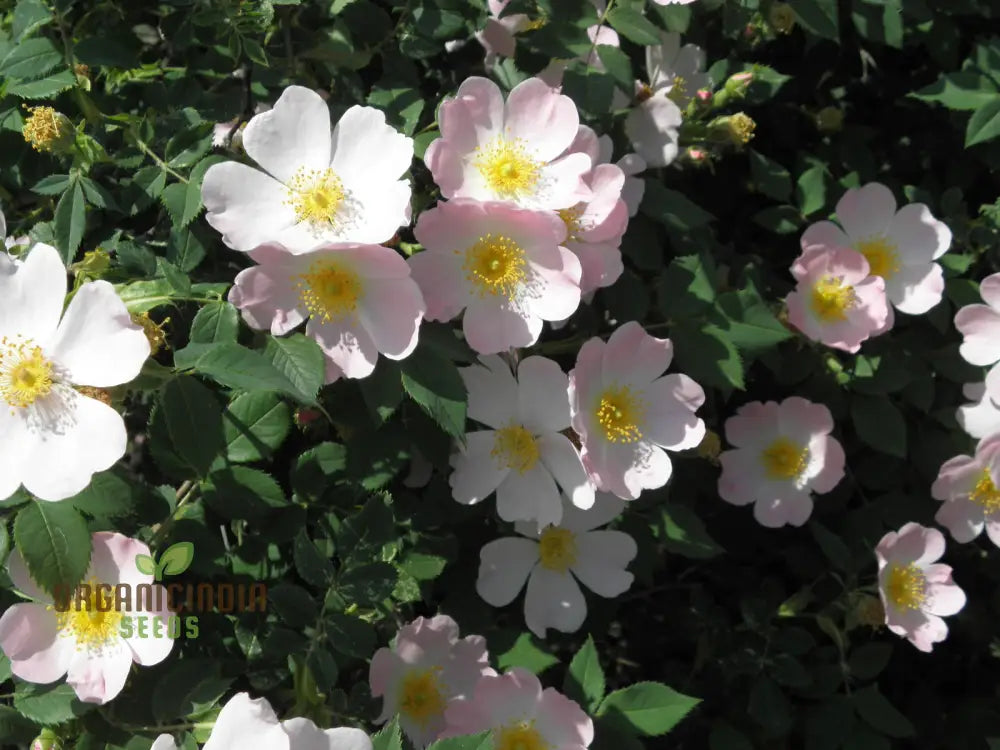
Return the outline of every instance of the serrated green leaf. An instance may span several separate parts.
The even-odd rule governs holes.
[[[0,75],[12,79],[37,79],[42,77],[62,62],[63,58],[62,52],[47,37],[35,37],[23,41],[15,47],[0,63]]]
[[[621,5],[612,8],[606,17],[607,23],[620,34],[631,41],[641,45],[657,45],[661,43],[660,33],[656,26],[642,15],[640,11]]]
[[[84,519],[74,507],[67,503],[36,501],[25,506],[18,512],[14,526],[14,536],[16,545],[34,582],[46,592],[53,594],[58,586],[75,587],[83,578],[90,562],[91,548],[91,537]]]
[[[204,476],[216,458],[225,448],[222,420],[222,410],[212,391],[193,378],[182,376],[167,382],[161,390],[159,403],[164,415],[173,450],[197,475]]]
[[[65,70],[41,79],[28,81],[23,81],[9,86],[6,94],[31,100],[44,99],[53,97],[57,94],[76,85],[76,77],[71,71]]]
[[[267,473],[244,466],[237,465],[213,471],[203,485],[204,500],[213,510],[228,519],[260,519],[277,510],[289,506],[284,492],[275,480]]]
[[[302,334],[294,334],[287,337],[270,337],[267,342],[264,355],[297,389],[301,401],[314,404],[318,393],[325,380],[325,357],[316,341]]]
[[[605,695],[605,677],[600,663],[599,655],[592,638],[589,634],[584,644],[577,652],[572,659],[563,684],[563,694],[575,701],[588,713],[595,711]]]
[[[596,716],[614,715],[623,718],[638,733],[645,736],[657,736],[668,732],[682,720],[701,700],[684,695],[663,684],[654,682],[640,682],[609,694],[601,704]]]
[[[464,436],[466,419],[467,397],[465,386],[454,363],[426,347],[419,348],[401,363],[403,389],[447,434],[460,438]]]
[[[818,36],[839,42],[839,21],[837,0],[788,0],[795,12],[799,22],[805,28]]]
[[[866,444],[881,452],[905,459],[907,453],[907,432],[904,417],[897,407],[885,397],[873,397],[857,395],[852,402],[851,409],[852,420],[859,438]]]
[[[85,199],[82,187],[78,181],[74,181],[72,186],[63,193],[56,207],[54,221],[56,244],[63,258],[67,264],[72,262],[82,241],[86,224]]]
[[[1000,96],[988,101],[973,112],[966,129],[965,142],[965,148],[996,138],[1000,133]]]
[[[237,337],[239,322],[239,314],[235,307],[230,303],[222,301],[205,305],[199,310],[192,322],[189,338],[191,343],[212,343],[235,342]]]
[[[223,430],[226,446],[226,455],[229,460],[237,463],[255,461],[270,457],[286,438],[291,428],[291,412],[289,406],[270,393],[245,393],[238,396],[228,405],[223,413]]]

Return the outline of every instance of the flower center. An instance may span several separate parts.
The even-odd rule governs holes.
[[[508,236],[487,234],[481,238],[467,250],[464,268],[467,280],[479,291],[480,295],[487,294],[504,297],[513,301],[523,283],[527,277],[527,264],[524,250]]]
[[[634,443],[642,438],[641,423],[645,415],[645,407],[640,397],[632,392],[630,387],[609,387],[601,395],[595,414],[598,422],[603,429],[607,440],[614,443]]]
[[[473,165],[477,168],[491,190],[505,199],[514,200],[524,197],[533,192],[540,181],[542,164],[530,156],[522,139],[508,140],[499,135],[490,143],[477,149]]]
[[[13,342],[5,337],[0,341],[0,397],[12,407],[23,408],[30,406],[38,399],[44,397],[51,391],[53,383],[53,364],[43,355],[41,347],[32,344],[31,340],[20,340]]]
[[[339,319],[354,312],[363,293],[363,283],[357,273],[335,260],[326,259],[316,261],[309,267],[309,271],[296,277],[301,301],[309,311],[311,315],[325,322]]]
[[[559,527],[550,527],[543,531],[539,540],[539,546],[540,564],[547,569],[562,573],[566,572],[576,561],[577,555],[575,536],[570,530]]]
[[[766,448],[761,455],[761,459],[768,477],[772,479],[792,479],[798,477],[806,468],[808,456],[808,449],[800,447],[785,437],[779,437]]]
[[[52,151],[57,142],[72,135],[73,131],[72,126],[66,118],[51,107],[45,106],[25,107],[29,113],[29,117],[25,121],[22,131],[25,141],[31,144],[32,148],[39,152]]]
[[[926,580],[922,572],[913,563],[905,566],[893,565],[890,570],[887,581],[886,590],[887,597],[899,610],[915,610],[926,600]]]
[[[584,209],[582,205],[581,205],[557,211],[558,214],[566,226],[567,235],[566,241],[578,240],[583,228],[581,220]]]
[[[982,506],[988,513],[993,513],[1000,510],[1000,489],[997,488],[988,469],[984,469],[980,477],[969,496],[971,501]]]
[[[533,722],[519,722],[500,729],[494,743],[495,750],[548,750],[549,746],[535,727]]]
[[[305,222],[311,224],[314,230],[323,230],[338,226],[337,214],[346,197],[346,193],[342,181],[330,167],[324,170],[311,170],[301,167],[287,184],[288,196],[286,203],[294,208],[297,222]]]
[[[857,298],[852,287],[843,283],[839,278],[831,276],[825,276],[816,283],[812,290],[811,301],[813,310],[817,317],[825,323],[837,322],[845,320],[847,312],[857,304]]]
[[[870,274],[888,279],[897,273],[900,269],[899,260],[896,246],[880,235],[865,240],[858,243],[857,249],[868,261],[870,268]]]
[[[676,76],[666,97],[679,106],[680,106],[687,100],[687,83],[684,78],[680,76]]]
[[[429,720],[443,715],[446,705],[437,676],[438,668],[432,668],[427,670],[410,672],[404,679],[401,691],[400,706],[400,711],[410,719],[424,726]]]
[[[636,101],[639,105],[650,99],[655,94],[649,85],[642,83],[636,95]]]
[[[540,451],[536,439],[527,429],[519,425],[511,425],[497,430],[491,455],[504,467],[514,469],[523,474],[535,466],[540,456]]]
[[[97,651],[119,637],[120,625],[123,614],[113,609],[114,599],[101,590],[101,583],[92,578],[86,585],[79,588],[86,590],[88,596],[76,595],[69,603],[69,607],[63,612],[56,612],[57,625],[61,633],[72,637],[75,641],[78,649]]]

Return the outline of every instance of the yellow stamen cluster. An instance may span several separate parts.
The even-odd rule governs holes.
[[[813,311],[818,318],[825,323],[839,322],[846,319],[848,311],[856,306],[858,301],[853,287],[844,284],[840,278],[831,276],[824,276],[813,287],[810,300]]]
[[[301,300],[312,316],[324,322],[340,319],[355,312],[363,293],[362,279],[354,270],[335,260],[326,259],[313,262],[307,273],[297,276],[295,282],[299,290]]]
[[[57,625],[61,633],[71,636],[76,642],[78,650],[98,651],[119,637],[122,613],[113,610],[113,604],[102,591],[98,581],[91,579],[89,586],[90,595],[86,600],[78,601],[75,597],[69,604],[69,608],[63,612],[55,611]]]
[[[151,318],[147,312],[136,314],[132,314],[131,318],[132,322],[142,328],[144,334],[150,346],[150,356],[154,356],[167,346],[167,339],[165,329],[165,325],[169,322],[169,318],[164,319],[162,323],[158,323]]]
[[[857,249],[868,261],[871,275],[879,276],[888,280],[900,270],[899,259],[896,246],[890,242],[885,237],[879,236],[867,239],[858,243]]]
[[[520,722],[502,728],[495,733],[494,744],[495,750],[548,750],[549,746],[535,727],[533,722]]]
[[[713,431],[707,430],[701,442],[696,449],[699,457],[704,458],[710,462],[717,465],[719,462],[718,458],[722,448],[720,436]]]
[[[23,137],[37,152],[52,152],[57,150],[71,138],[73,133],[73,126],[67,118],[53,108],[48,106],[25,107],[29,113],[29,117],[25,121],[22,130]]]
[[[805,469],[808,463],[808,449],[800,446],[785,437],[778,437],[761,453],[761,460],[768,478],[779,480],[787,480],[799,477]]]
[[[581,220],[584,209],[583,205],[569,208],[556,211],[565,225],[567,233],[566,241],[571,241],[578,240],[580,234],[583,230]]]
[[[994,513],[1000,510],[1000,491],[995,484],[989,469],[984,469],[972,491],[970,492],[969,499],[973,502],[983,507],[988,514]]]
[[[53,365],[44,355],[41,348],[30,341],[21,339],[13,340],[4,337],[0,342],[0,398],[13,408],[25,408],[32,405],[36,400],[49,394],[53,385]]]
[[[689,97],[688,92],[688,88],[686,80],[680,76],[676,76],[666,97],[679,106],[683,106]]]
[[[577,549],[575,536],[570,530],[559,527],[549,527],[542,532],[539,541],[540,564],[545,568],[560,573],[564,573],[577,561]]]
[[[431,720],[443,715],[446,705],[446,700],[442,692],[438,677],[439,667],[425,670],[411,672],[404,677],[400,695],[400,712],[413,721],[421,725],[425,725]]]
[[[654,94],[653,89],[648,84],[642,83],[640,86],[639,90],[636,94],[636,102],[640,104],[650,99]]]
[[[495,431],[494,446],[490,453],[500,466],[515,470],[522,474],[534,467],[540,458],[540,450],[536,439],[527,429],[519,425],[510,425]]]
[[[296,220],[310,224],[315,231],[338,227],[338,213],[346,197],[346,191],[342,181],[330,167],[324,170],[311,170],[304,167],[298,170],[287,185],[288,196],[285,202],[295,210]]]
[[[500,197],[507,200],[516,200],[525,197],[534,192],[540,180],[542,164],[531,156],[522,139],[507,139],[501,136],[484,146],[479,147],[476,151],[473,164],[479,171],[489,188]]]
[[[747,144],[753,139],[756,126],[754,120],[744,113],[740,112],[731,116],[728,121],[730,137],[734,144]]]
[[[463,268],[469,281],[481,296],[487,294],[504,297],[512,301],[516,298],[527,277],[528,266],[523,248],[511,238],[504,235],[487,234],[466,250]]]
[[[905,566],[894,564],[890,567],[886,582],[886,595],[888,599],[898,610],[916,610],[926,599],[926,579],[922,571],[912,563]]]
[[[602,393],[594,414],[608,441],[615,443],[629,444],[639,441],[642,437],[641,425],[645,415],[645,407],[640,396],[627,387],[609,387]]]

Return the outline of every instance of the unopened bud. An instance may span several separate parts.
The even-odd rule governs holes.
[[[31,750],[62,750],[63,744],[60,738],[50,729],[43,729],[31,744]]]
[[[710,430],[708,430],[697,448],[697,454],[712,463],[718,465],[718,458],[721,452],[721,439],[718,434]]]
[[[733,115],[720,117],[709,123],[708,128],[710,136],[716,141],[727,142],[737,147],[741,147],[753,140],[756,123],[742,111]]]
[[[794,11],[788,3],[778,2],[772,5],[768,17],[770,24],[778,33],[787,34],[793,30],[796,22],[796,16]]]
[[[835,133],[840,131],[843,127],[844,115],[843,110],[837,107],[829,106],[820,110],[816,115],[815,119],[817,128],[820,132],[827,133]]]
[[[316,409],[308,407],[302,407],[295,412],[294,421],[299,428],[303,429],[313,424],[319,420],[321,416],[320,412]]]
[[[30,115],[25,121],[22,131],[24,138],[37,151],[42,152],[65,153],[72,148],[74,141],[74,127],[68,118],[51,107],[46,106],[26,107]]]
[[[165,319],[162,323],[158,323],[150,318],[148,312],[143,312],[142,314],[132,314],[132,322],[141,327],[150,345],[150,356],[154,356],[165,347],[167,342],[164,327],[169,321],[169,318]]]
[[[704,164],[708,162],[710,158],[709,152],[704,149],[693,147],[689,147],[684,154],[687,161],[697,164]]]
[[[107,271],[111,265],[111,256],[105,251],[100,248],[85,253],[83,259],[72,265],[70,269],[75,275],[79,275],[94,279],[100,279]]]

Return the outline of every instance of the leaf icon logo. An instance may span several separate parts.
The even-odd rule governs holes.
[[[158,563],[152,556],[140,554],[136,556],[135,563],[139,572],[148,575],[153,575],[155,581],[160,582],[164,575],[175,576],[185,572],[192,563],[194,554],[194,545],[190,542],[179,542],[166,549],[162,554]]]

